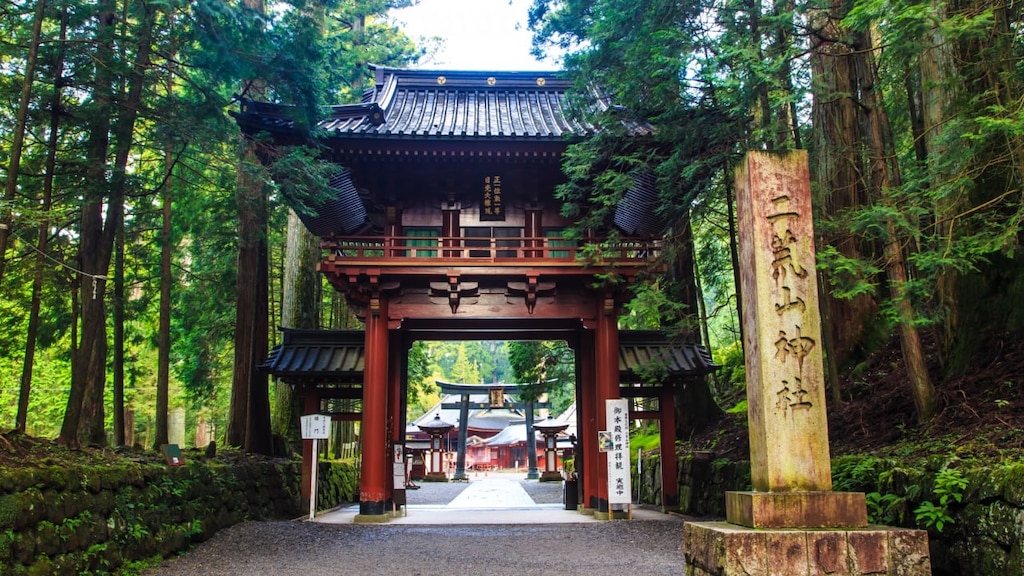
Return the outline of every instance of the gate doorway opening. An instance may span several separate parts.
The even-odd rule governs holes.
[[[563,347],[560,360],[545,373],[559,381],[548,386],[548,401],[560,410],[536,413],[575,426],[575,432],[556,436],[557,470],[562,477],[576,480],[534,502],[556,508],[576,499],[574,508],[587,515],[608,514],[606,485],[600,488],[597,481],[606,465],[598,450],[598,402],[594,373],[595,355],[585,344],[594,340],[580,321],[541,322],[542,328],[515,329],[515,323],[492,318],[486,322],[466,322],[427,328],[439,323],[407,321],[390,339],[395,350],[403,353],[390,356],[397,376],[386,422],[389,451],[401,445],[403,472],[396,480],[392,458],[377,463],[386,466],[390,493],[380,515],[415,512],[422,493],[407,485],[424,486],[417,474],[426,474],[426,446],[410,432],[414,424],[432,421],[435,414],[453,425],[445,439],[441,470],[450,481],[458,470],[458,428],[461,406],[453,406],[455,398],[441,395],[439,382],[451,386],[457,371],[412,369],[418,363],[459,364],[460,344],[473,342],[478,354],[494,354],[500,341],[507,345]],[[321,331],[285,330],[282,344],[274,350],[264,368],[291,386],[301,398],[306,413],[329,413],[337,426],[345,426],[353,432],[345,437],[357,444],[365,471],[367,444],[365,426],[374,424],[363,415],[367,362],[365,331]],[[660,424],[663,452],[673,453],[675,412],[685,408],[675,403],[675,391],[714,368],[706,351],[696,344],[676,343],[659,331],[620,331],[617,353],[611,355],[619,367],[616,397],[630,399],[629,420],[657,420]],[[511,469],[513,482],[525,481],[529,468],[525,443],[505,442],[526,432],[521,424],[515,434],[507,432],[505,438],[489,437],[490,454],[466,451],[464,469],[470,483],[479,478],[497,478]],[[471,400],[490,405],[492,396],[495,380],[515,380],[501,358],[490,367],[490,381]],[[673,457],[662,468],[664,509],[678,505]],[[525,414],[522,406],[515,406],[518,394],[501,392],[507,423]],[[660,383],[645,382],[641,375],[655,362],[663,365],[665,377]],[[465,444],[483,447],[479,426],[469,417]],[[435,353],[451,355],[441,361],[420,358],[424,346],[436,345]],[[410,382],[410,375],[437,386],[436,396],[426,396],[424,387]],[[312,460],[311,442],[306,442],[304,471]],[[544,473],[543,448],[537,447],[538,471]],[[472,364],[472,355],[463,351],[462,364]],[[309,479],[303,479],[304,496],[308,499]],[[496,411],[477,408],[483,417]],[[495,333],[511,339],[494,341]]]
[[[484,472],[522,473],[530,480],[561,481],[563,464],[568,457],[571,471],[573,450],[578,428],[575,407],[575,354],[565,341],[492,341],[417,341],[410,347],[406,404],[405,450],[412,463],[408,470],[411,482],[432,481],[465,481]],[[436,438],[441,448],[435,450],[431,441]],[[548,446],[548,435],[554,441]]]

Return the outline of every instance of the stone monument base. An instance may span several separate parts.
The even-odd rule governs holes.
[[[866,500],[864,493],[823,491],[801,492],[782,492],[726,491],[726,520],[731,523],[750,528],[861,528],[867,526]]]
[[[874,526],[858,529],[752,529],[723,522],[688,523],[684,524],[683,543],[686,576],[779,576],[816,575],[853,576],[876,575],[931,576],[927,532],[919,530]]]

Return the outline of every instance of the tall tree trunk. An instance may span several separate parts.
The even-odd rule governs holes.
[[[34,366],[34,358],[40,322],[40,314],[43,282],[46,268],[45,264],[50,232],[50,222],[49,213],[51,209],[57,150],[59,141],[60,109],[62,94],[62,82],[56,81],[51,98],[50,120],[45,165],[43,196],[40,207],[43,217],[38,230],[32,292],[24,358],[20,384],[15,429],[23,433],[27,428],[27,421]],[[64,51],[67,29],[67,11],[66,6],[61,13],[59,45],[54,61],[54,77],[60,79],[63,75],[65,55]],[[41,0],[40,5],[46,4]]]
[[[173,241],[172,226],[173,187],[171,175],[173,164],[172,154],[168,150],[165,154],[165,168],[163,184],[162,213],[160,275],[160,292],[158,338],[158,362],[154,449],[169,442],[168,433],[169,387],[170,375],[170,351],[171,347],[170,336],[171,312],[172,266]]]
[[[239,242],[235,339],[235,354],[227,442],[252,452],[269,454],[272,450],[268,381],[267,376],[255,368],[265,359],[269,342],[268,278],[267,219],[266,193],[260,182],[247,173],[248,167],[258,164],[255,141],[243,137],[240,154],[241,160],[238,173]],[[262,13],[265,9],[262,0],[243,0],[246,7]],[[256,79],[251,85],[256,92],[253,97],[261,96],[261,83]]]
[[[953,51],[943,26],[935,25],[929,30],[925,49],[920,53],[920,63],[922,98],[921,115],[925,153],[925,160],[933,190],[948,190],[936,197],[934,212],[935,236],[939,238],[951,238],[955,236],[954,227],[956,220],[953,216],[963,211],[965,195],[956,190],[950,189],[946,183],[954,179],[959,169],[957,160],[968,161],[950,153],[946,134],[956,76]],[[939,348],[943,358],[947,357],[955,341],[959,320],[957,297],[958,272],[951,267],[946,267],[938,276],[936,294],[942,321]],[[946,22],[946,3],[933,0],[931,8],[939,22]]]
[[[268,300],[267,212],[266,195],[260,182],[251,177],[244,166],[240,166],[238,179],[239,237],[235,340],[235,357],[227,443],[255,452],[268,454],[272,448],[270,424],[268,383],[267,376],[256,368],[265,358],[269,341],[268,326],[269,319]],[[247,162],[256,163],[255,143],[245,138],[243,142],[243,165]]]
[[[825,219],[833,219],[849,209],[862,206],[867,202],[866,177],[862,169],[861,152],[862,140],[860,103],[855,98],[859,89],[857,78],[858,60],[866,57],[838,39],[848,38],[849,32],[838,24],[846,16],[847,3],[835,0],[828,9],[815,11],[809,16],[812,28],[810,60],[814,90],[812,113],[815,140],[811,180],[821,183],[817,206]],[[839,367],[846,365],[852,358],[876,309],[875,301],[867,293],[848,299],[836,298],[830,289],[829,271],[821,271],[823,318],[828,318],[826,340],[833,342],[826,351],[830,379],[836,378]],[[862,246],[858,236],[838,230],[821,238],[819,245],[823,248],[829,244],[845,257],[856,260],[871,254],[871,246]]]
[[[928,373],[920,337],[915,325],[915,313],[906,291],[908,279],[905,257],[902,250],[901,240],[892,218],[885,219],[888,236],[885,246],[885,267],[892,299],[897,310],[898,326],[902,354],[919,423],[930,421],[937,409],[937,395]],[[882,204],[888,204],[888,190],[901,186],[901,179],[896,160],[891,129],[880,95],[874,90],[879,85],[876,68],[871,55],[874,44],[866,33],[855,33],[855,41],[865,57],[860,60],[861,95],[866,117],[867,130],[866,139],[869,149],[870,174],[869,181],[874,195]]]
[[[742,295],[738,247],[738,235],[736,225],[735,196],[734,183],[732,178],[725,178],[724,186],[728,224],[730,256],[733,274],[733,283],[735,291],[736,313],[736,318],[742,318]],[[737,337],[742,346],[744,341],[742,322],[738,322],[738,328]],[[733,170],[730,165],[726,165],[724,172],[730,174]]]
[[[157,393],[155,411],[155,431],[154,448],[158,449],[161,445],[169,442],[169,429],[168,422],[170,375],[172,292],[173,281],[172,270],[172,259],[174,247],[173,231],[174,167],[176,163],[170,143],[166,143],[164,153],[164,167],[162,185],[162,221],[160,241],[161,249],[160,272],[160,294],[158,332],[158,352]],[[164,87],[168,97],[172,96],[174,91],[174,63],[169,61]],[[173,43],[169,50],[172,56],[177,54],[177,45]]]
[[[800,132],[796,106],[796,97],[794,92],[791,51],[794,25],[793,20],[795,9],[791,0],[776,0],[773,4],[773,24],[775,31],[773,55],[780,60],[779,72],[775,82],[781,89],[784,94],[789,95],[778,106],[778,110],[776,114],[776,148],[788,148],[787,144],[791,141],[793,148],[802,149],[802,140]]]
[[[294,211],[289,210],[287,235],[283,268],[281,322],[282,328],[311,329],[319,328],[320,288],[320,278],[316,268],[320,258],[319,239],[311,234],[305,227]],[[284,383],[279,382],[275,384],[276,410],[273,429],[278,434],[288,437],[290,432],[297,429],[298,415],[290,386]]]
[[[107,355],[105,294],[107,274],[112,256],[116,231],[120,227],[126,185],[126,170],[133,141],[133,134],[143,93],[144,73],[149,64],[154,18],[154,14],[145,3],[138,5],[143,11],[136,33],[137,39],[136,60],[128,79],[128,93],[118,112],[114,134],[115,150],[113,167],[108,163],[109,131],[114,113],[113,100],[113,48],[116,18],[114,0],[105,0],[99,4],[97,32],[97,66],[93,96],[96,103],[96,112],[90,116],[87,177],[92,189],[87,191],[82,210],[80,253],[81,270],[86,274],[82,287],[81,343],[76,354],[67,409],[58,442],[77,447],[83,437],[91,444],[105,445],[103,397]],[[104,194],[108,169],[110,173],[108,189]]]
[[[113,415],[113,434],[115,446],[122,446],[125,442],[125,404],[124,400],[125,380],[125,353],[126,347],[125,324],[126,317],[125,306],[125,233],[124,226],[119,226],[115,240],[113,296],[112,300],[113,330]]]
[[[755,125],[751,126],[749,148],[759,148],[763,146],[770,150],[774,148],[772,139],[767,135],[772,134],[772,109],[766,80],[763,74],[759,72],[750,75],[751,107],[752,119]],[[748,19],[748,28],[750,45],[755,47],[757,61],[762,62],[766,59],[763,50],[761,23],[761,13],[762,9],[760,0],[743,0],[743,7],[746,11]]]
[[[103,201],[107,179],[109,135],[113,104],[113,71],[112,64],[115,15],[115,1],[103,0],[97,7],[96,49],[95,62],[97,63],[92,92],[93,108],[88,116],[88,129],[85,197],[81,211],[79,258],[80,268],[83,272],[80,281],[80,316],[81,328],[78,345],[74,347],[71,388],[58,442],[71,447],[80,446],[79,428],[82,418],[83,404],[91,387],[102,386],[106,360],[105,314],[102,306],[109,255],[103,253]],[[108,218],[116,219],[117,210],[107,210]]]
[[[20,169],[20,165],[32,88],[40,41],[42,24],[45,14],[46,0],[37,0],[33,21],[32,35],[27,56],[22,89],[10,151],[10,160],[6,176],[5,190],[3,196],[4,204],[10,204],[15,198]],[[0,215],[0,281],[2,281],[6,266],[6,254],[14,223],[10,213]]]

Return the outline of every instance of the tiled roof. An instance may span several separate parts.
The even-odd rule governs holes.
[[[482,72],[415,70],[376,68],[377,83],[370,109],[375,105],[383,112],[381,119],[368,114],[356,119],[348,107],[336,107],[337,115],[323,122],[320,127],[336,134],[359,134],[367,136],[393,137],[474,138],[484,137],[561,138],[567,135],[583,136],[594,132],[595,127],[576,118],[580,115],[572,113],[567,95],[568,83],[553,73],[533,72]]]
[[[658,362],[663,363],[670,376],[697,376],[707,374],[719,368],[712,360],[710,353],[703,347],[691,342],[672,342],[664,332],[655,330],[638,330],[634,331],[619,331],[619,358],[620,378],[623,382],[635,380],[642,367]]]
[[[364,367],[364,331],[300,330],[284,329],[282,344],[274,348],[268,358],[260,368],[287,382],[299,381],[328,383],[341,381],[361,383]],[[624,330],[619,333],[619,365],[622,382],[635,381],[640,368],[656,362],[663,362],[670,376],[679,377],[704,375],[718,368],[705,348],[693,343],[672,342],[662,331],[650,330],[628,331]],[[470,419],[478,419],[477,424],[484,428],[498,423],[489,421],[496,414],[499,420],[512,417],[498,411],[478,410]],[[474,395],[470,396],[472,402],[488,402],[487,394]],[[457,410],[443,413],[442,417],[455,421],[458,417]]]
[[[305,330],[284,329],[282,345],[275,347],[260,368],[277,377],[288,382],[299,381],[312,381],[328,383],[337,382],[362,382],[365,356],[364,351],[365,334],[361,331]]]
[[[561,141],[568,137],[584,137],[594,133],[598,128],[574,109],[568,94],[570,84],[556,72],[501,72],[420,70],[374,67],[377,83],[360,104],[332,106],[317,127],[334,137],[368,139],[420,139],[428,136],[432,140],[496,139]],[[238,115],[239,123],[249,128],[283,131],[293,129],[294,123],[288,107],[247,101]]]

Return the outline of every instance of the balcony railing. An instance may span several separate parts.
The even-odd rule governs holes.
[[[531,265],[588,265],[613,266],[620,265],[643,266],[656,260],[661,250],[661,242],[647,239],[626,239],[615,243],[603,242],[598,239],[589,239],[585,242],[559,237],[427,237],[417,236],[355,237],[335,236],[325,238],[321,246],[327,253],[328,260],[356,264],[362,263],[404,265],[450,265],[473,266],[482,264],[521,265],[526,261]]]

